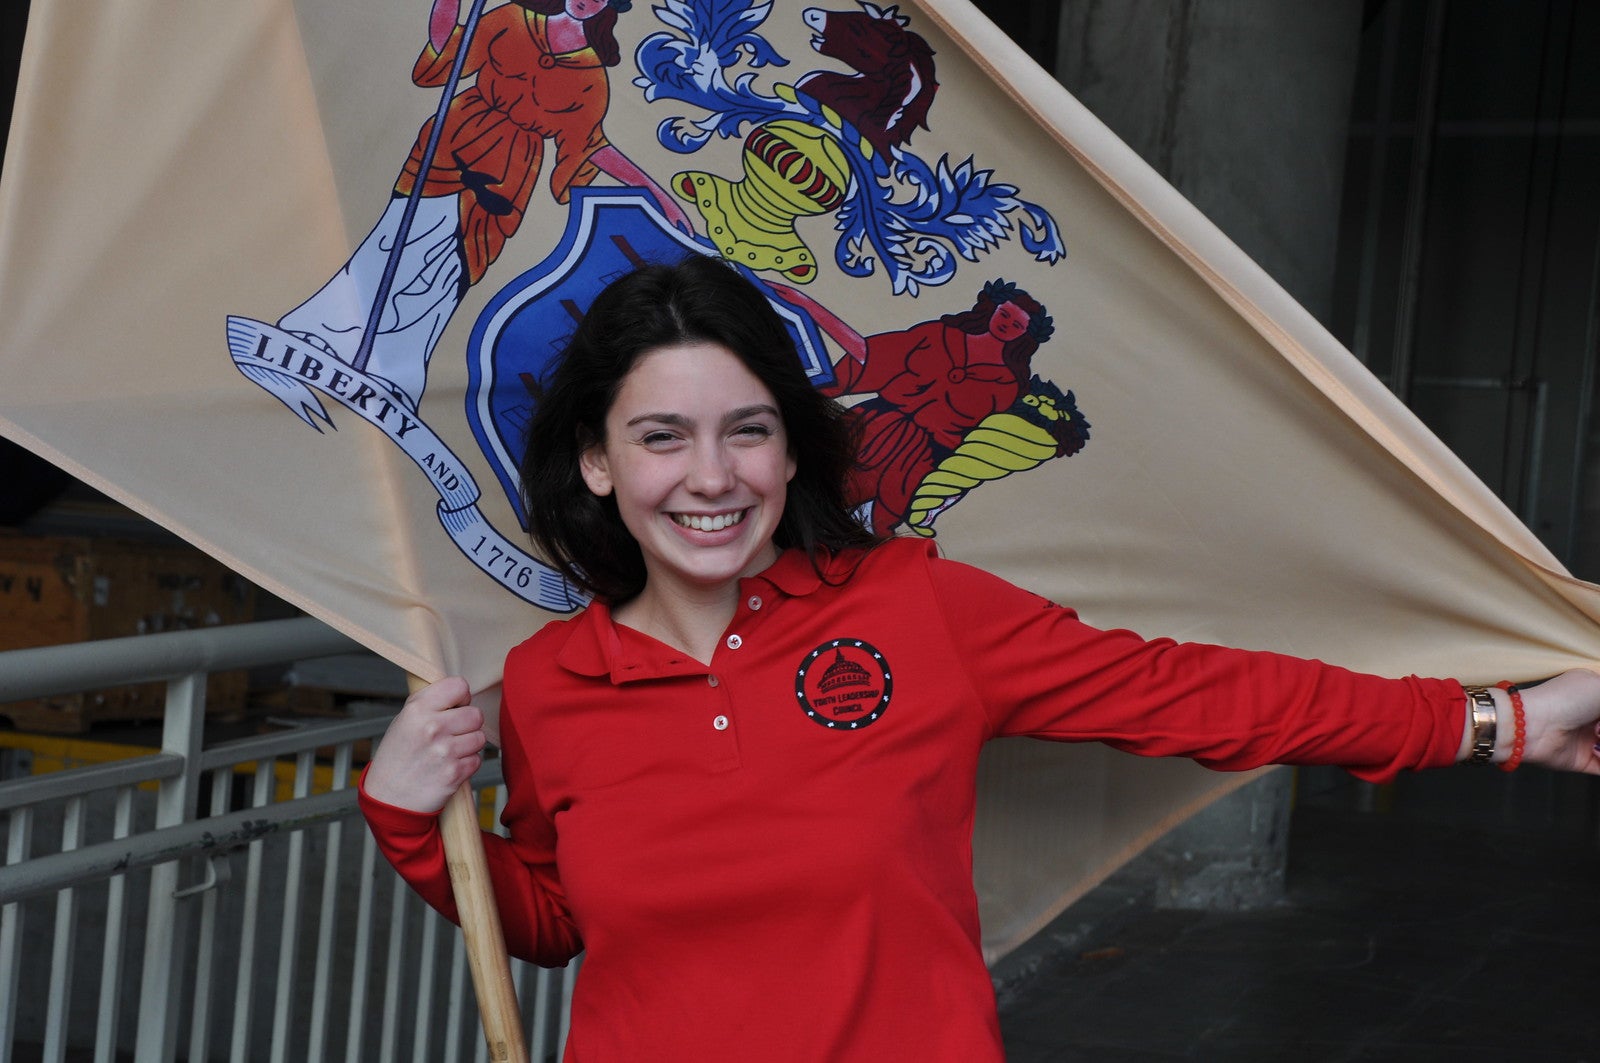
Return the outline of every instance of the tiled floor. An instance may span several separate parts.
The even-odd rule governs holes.
[[[1021,989],[1002,993],[1002,1023],[1010,1062],[1196,1060],[1235,1061],[1563,1061],[1600,1060],[1600,842],[1595,832],[1600,780],[1528,778],[1516,792],[1486,777],[1413,783],[1384,794],[1389,812],[1354,811],[1347,802],[1300,803],[1293,822],[1286,898],[1280,906],[1247,914],[1155,910],[1137,868],[1116,877],[1063,917],[1076,939]]]

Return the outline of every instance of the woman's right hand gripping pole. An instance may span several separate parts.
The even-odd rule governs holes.
[[[413,692],[390,725],[366,771],[363,787],[369,797],[387,804],[425,814],[436,814],[483,762],[482,752],[487,742],[482,711],[470,703],[471,690],[464,679],[451,676]]]

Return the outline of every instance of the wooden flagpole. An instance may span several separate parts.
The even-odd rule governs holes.
[[[493,1063],[526,1063],[528,1057],[504,937],[489,875],[486,855],[478,823],[476,801],[469,781],[462,784],[440,812],[440,830],[489,1057]],[[415,180],[399,225],[394,245],[381,277],[354,365],[363,370],[369,357],[422,190],[439,143],[449,107],[461,79],[465,58],[485,2],[473,0],[448,80],[442,92]],[[424,684],[416,676],[407,677],[413,692]]]
[[[498,910],[495,902],[471,784],[467,781],[455,792],[439,814],[441,834],[487,1048],[491,1063],[526,1063],[528,1056]],[[442,92],[419,168],[396,234],[395,243],[378,286],[354,365],[365,369],[422,190],[439,143],[449,107],[461,79],[465,58],[485,2],[473,0],[448,80]],[[425,684],[414,675],[407,678],[413,692]]]
[[[446,858],[487,1048],[491,1063],[527,1063],[528,1055],[501,922],[493,893],[478,817],[476,800],[469,780],[455,792],[440,813],[440,826]],[[407,682],[413,692],[426,684],[410,675]]]
[[[525,1063],[528,1055],[500,919],[489,879],[487,860],[478,823],[476,801],[469,782],[462,784],[439,815],[450,875],[466,946],[467,955],[490,1061],[497,1063]]]

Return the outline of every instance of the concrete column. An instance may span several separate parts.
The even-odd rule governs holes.
[[[1331,307],[1348,118],[1360,43],[1362,0],[1062,0],[1057,78],[1317,317],[1327,321]],[[1247,786],[1172,832],[1150,854],[1160,871],[1158,903],[1174,907],[1230,909],[1271,904],[1282,897],[1293,775],[1283,769]]]
[[[1362,0],[1063,0],[1056,76],[1083,103],[1209,217],[1315,315],[1325,318],[1331,298],[1349,110],[1360,43]]]

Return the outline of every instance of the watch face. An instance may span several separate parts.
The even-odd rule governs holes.
[[[1470,756],[1474,762],[1487,762],[1493,757],[1497,736],[1498,711],[1492,696],[1485,687],[1467,687],[1466,692],[1471,710],[1473,741]]]

